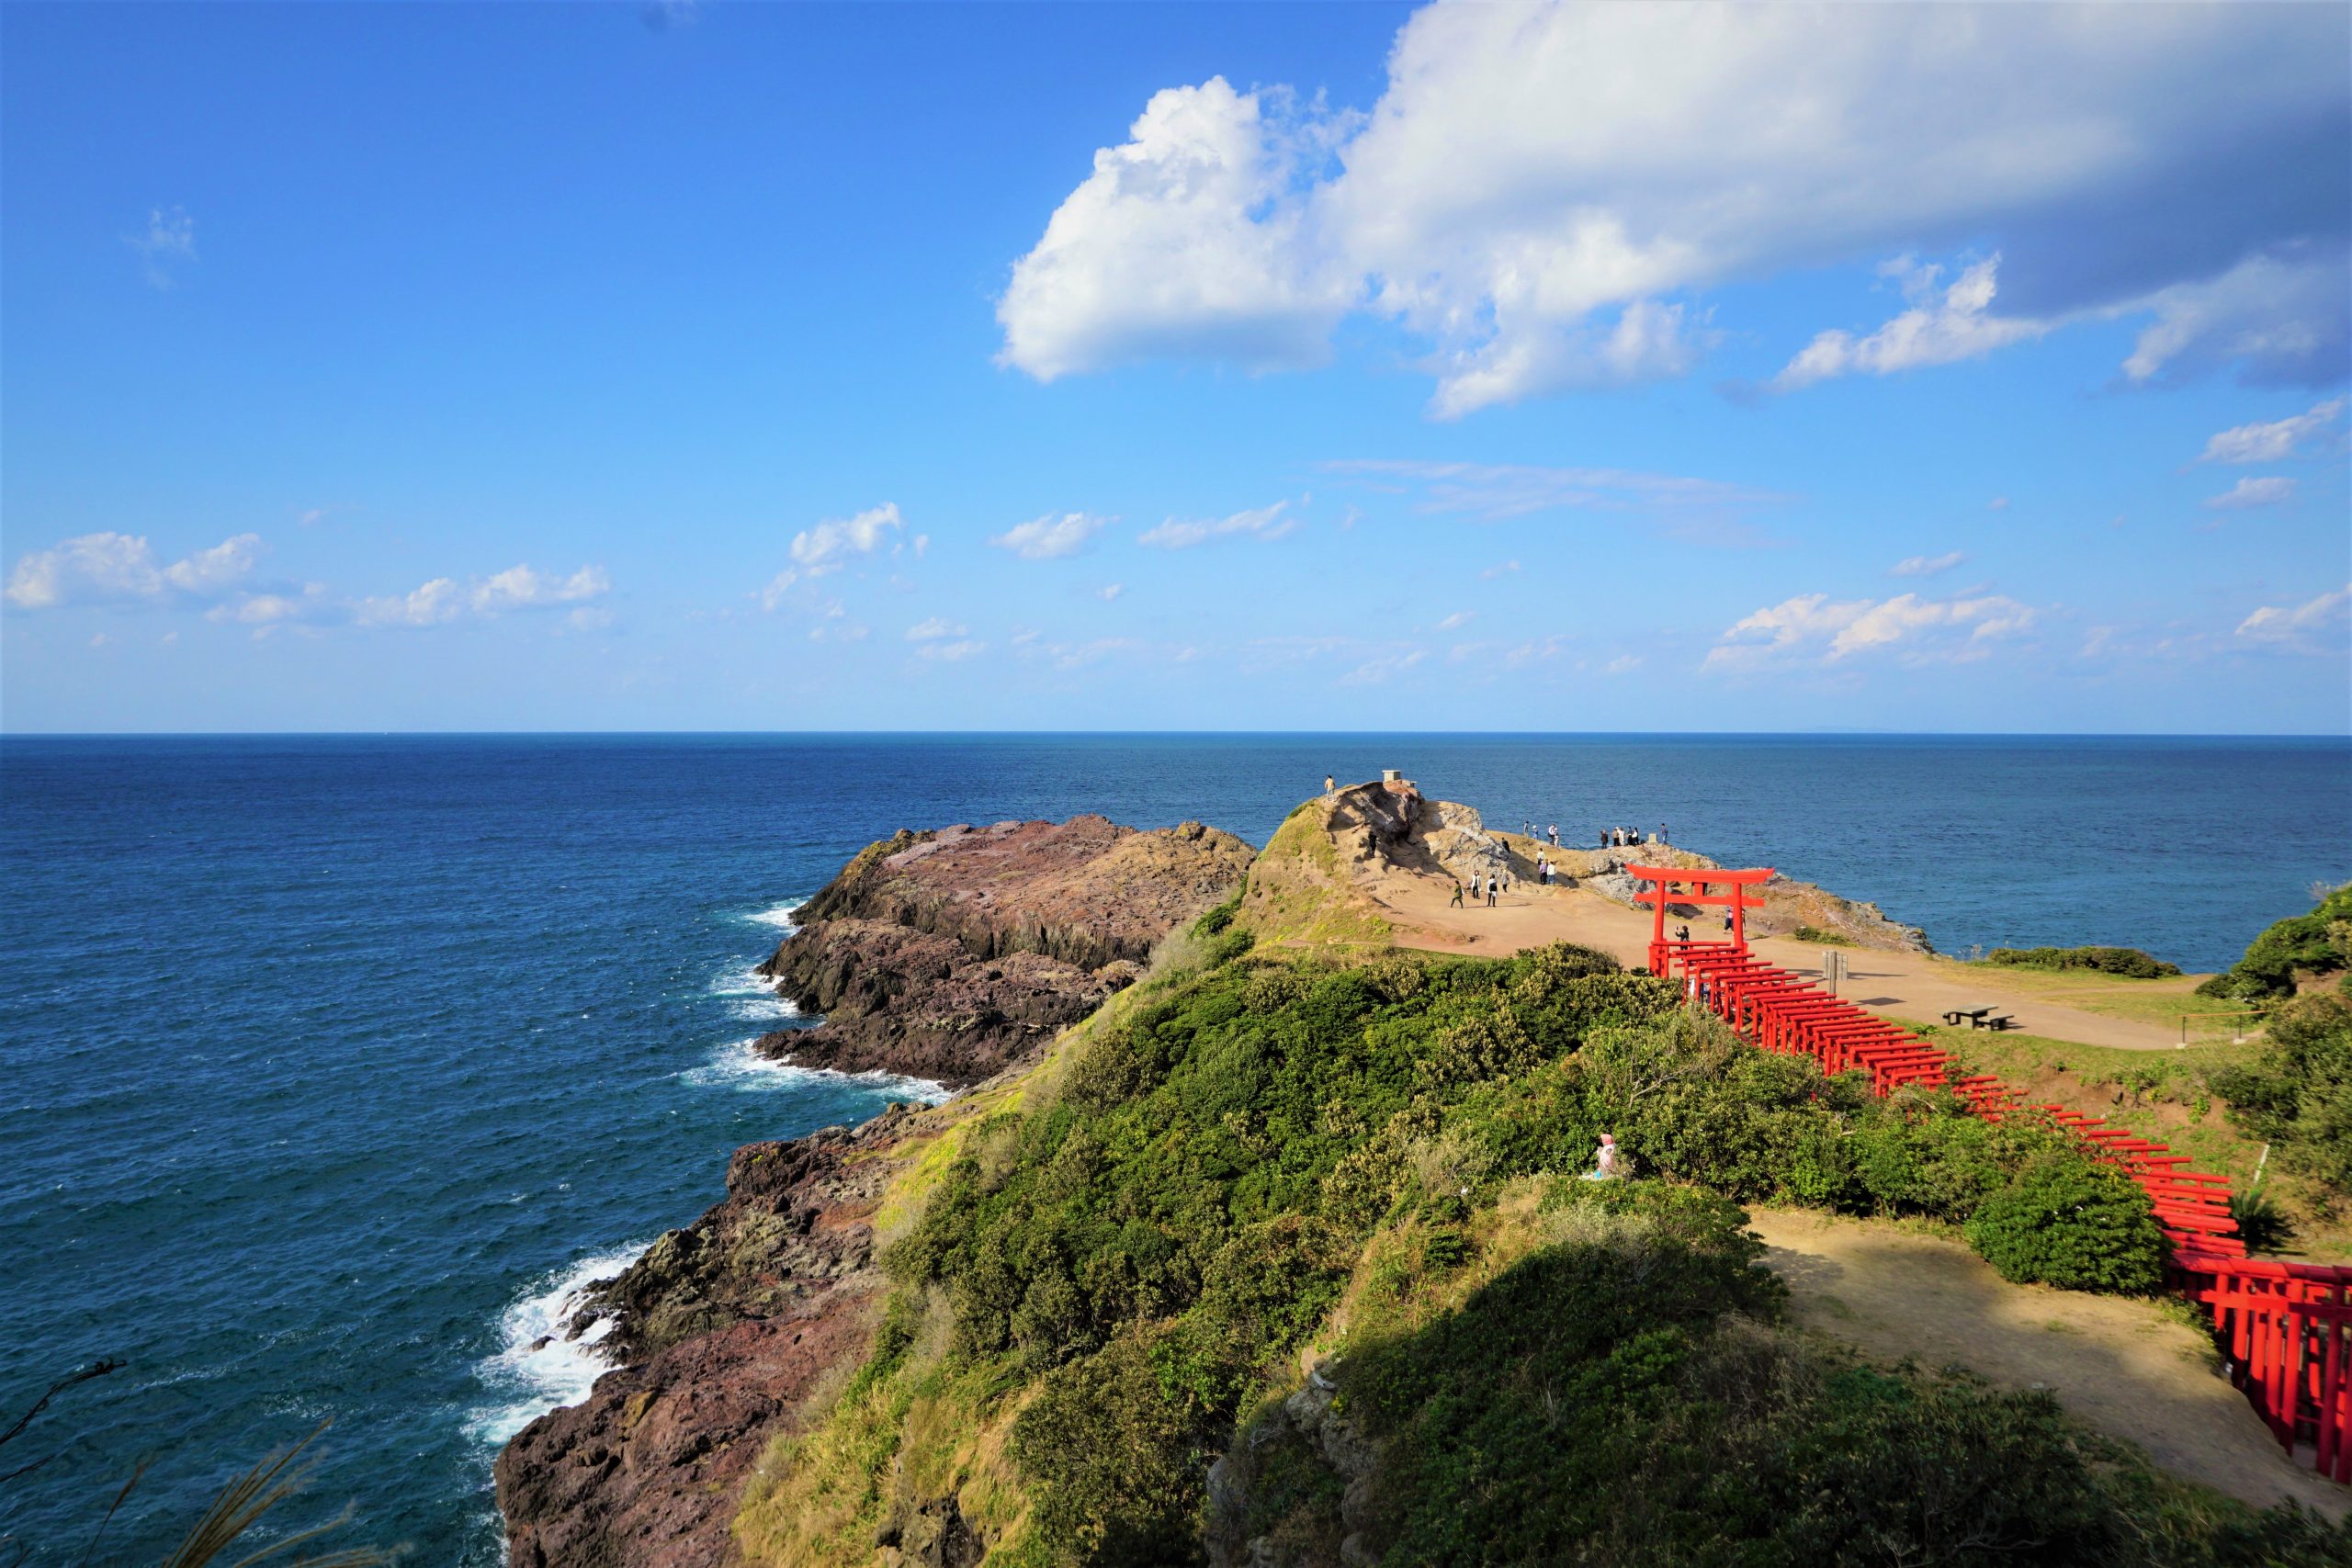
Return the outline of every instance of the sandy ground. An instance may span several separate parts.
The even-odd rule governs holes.
[[[1753,1228],[1770,1247],[1764,1261],[1788,1282],[1798,1324],[1889,1364],[1907,1357],[1931,1371],[1956,1363],[2005,1386],[2049,1389],[2079,1419],[2105,1433],[2135,1442],[2162,1468],[2261,1506],[2291,1498],[2337,1519],[2352,1507],[2352,1488],[2340,1487],[2289,1459],[2242,1394],[2213,1370],[2210,1340],[2153,1303],[2010,1284],[1958,1242],[1802,1211],[1753,1210]]]
[[[1451,880],[1390,868],[1365,886],[1396,919],[1400,944],[1498,956],[1564,940],[1608,952],[1628,965],[1645,964],[1652,917],[1583,889],[1518,884],[1493,908],[1450,908]],[[2026,1032],[2071,1043],[2139,1050],[2170,1050],[2177,1037],[2161,1024],[2099,1014],[2003,987],[1996,977],[1950,978],[1926,955],[1857,948],[1840,950],[1849,968],[1840,994],[1862,1008],[1932,1023],[1948,1010],[1995,1005]],[[1783,938],[1764,938],[1752,944],[1760,958],[1802,975],[1817,976],[1823,949]],[[1692,921],[1694,934],[1718,935]]]

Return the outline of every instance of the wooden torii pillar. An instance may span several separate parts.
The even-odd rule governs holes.
[[[1749,952],[1745,936],[1745,909],[1761,903],[1747,891],[1776,875],[1773,868],[1694,870],[1629,864],[1623,870],[1638,883],[1649,883],[1647,889],[1636,888],[1635,902],[1648,904],[1654,910],[1653,937],[1649,949],[1649,972],[1658,976],[1669,976],[1675,959],[1707,954],[1746,956]],[[1730,942],[1707,941],[1670,942],[1666,935],[1666,919],[1669,904],[1723,907],[1728,908],[1734,922]],[[1690,884],[1694,892],[1668,894],[1671,884]],[[1724,892],[1708,892],[1710,887],[1723,887]]]

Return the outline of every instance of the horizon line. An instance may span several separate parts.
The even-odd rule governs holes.
[[[1773,730],[1638,729],[1400,729],[1229,728],[702,729],[673,728],[596,729],[481,728],[356,729],[0,730],[0,740],[60,740],[381,739],[688,739],[704,738],[760,739],[1250,738],[1510,739],[1931,739],[2286,740],[2352,742],[2352,732],[2247,731],[1903,729],[1831,727]]]

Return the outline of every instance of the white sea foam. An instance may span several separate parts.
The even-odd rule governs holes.
[[[646,1250],[640,1245],[589,1258],[544,1277],[502,1314],[499,1325],[501,1348],[478,1365],[477,1373],[491,1397],[469,1413],[464,1427],[472,1438],[493,1447],[502,1446],[531,1421],[555,1408],[585,1400],[596,1378],[612,1364],[598,1348],[614,1325],[610,1316],[597,1319],[576,1338],[567,1337],[571,1319],[583,1308],[588,1286],[618,1274]]]
[[[753,922],[776,928],[788,937],[799,929],[795,918],[809,900],[800,897],[744,917]]]
[[[725,1089],[740,1092],[763,1093],[825,1082],[888,1092],[892,1098],[933,1105],[949,1099],[954,1091],[933,1080],[876,1071],[854,1074],[805,1066],[763,1055],[745,1039],[722,1047],[707,1065],[680,1073],[681,1081],[698,1087]]]
[[[729,1000],[731,1012],[740,1019],[755,1022],[803,1017],[797,1004],[775,992],[773,980],[758,973],[756,964],[725,970],[711,982],[711,995]]]

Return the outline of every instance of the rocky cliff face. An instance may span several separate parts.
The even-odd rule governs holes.
[[[687,1229],[668,1234],[619,1277],[598,1287],[582,1318],[617,1317],[606,1340],[625,1365],[599,1379],[588,1401],[534,1421],[501,1452],[494,1473],[514,1568],[572,1568],[576,1565],[714,1568],[729,1559],[733,1501],[757,1456],[821,1376],[864,1353],[884,1285],[875,1259],[871,1216],[917,1119],[907,1107],[896,1107],[855,1131],[833,1127],[795,1142],[753,1144],[737,1150],[729,1166],[728,1196]]]
[[[962,1087],[993,1075],[1087,1013],[1135,976],[1159,939],[1242,881],[1252,853],[1239,839],[1196,823],[1143,833],[1088,814],[1064,823],[1018,822],[900,834],[868,848],[800,912],[802,926],[761,968],[799,1007],[826,1016],[818,1029],[773,1032],[755,1043],[764,1054],[844,1071],[888,1070]]]
[[[958,1108],[920,1111],[901,1105],[861,1127],[741,1147],[729,1161],[726,1199],[594,1290],[572,1333],[610,1318],[605,1343],[619,1363],[580,1405],[558,1410],[526,1427],[498,1458],[495,1479],[514,1568],[717,1568],[733,1559],[729,1529],[745,1478],[772,1438],[790,1428],[820,1380],[865,1356],[884,1291],[872,1219],[891,1179]],[[764,966],[785,994],[827,1019],[820,1027],[767,1036],[762,1046],[808,1066],[884,1070],[969,1086],[1018,1061],[1134,977],[1156,942],[1241,882],[1252,852],[1239,839],[1196,824],[1142,833],[1091,817],[900,834],[864,851],[803,912],[804,925]],[[968,1562],[978,1548],[959,1517],[908,1519],[888,1547],[907,1562]]]

